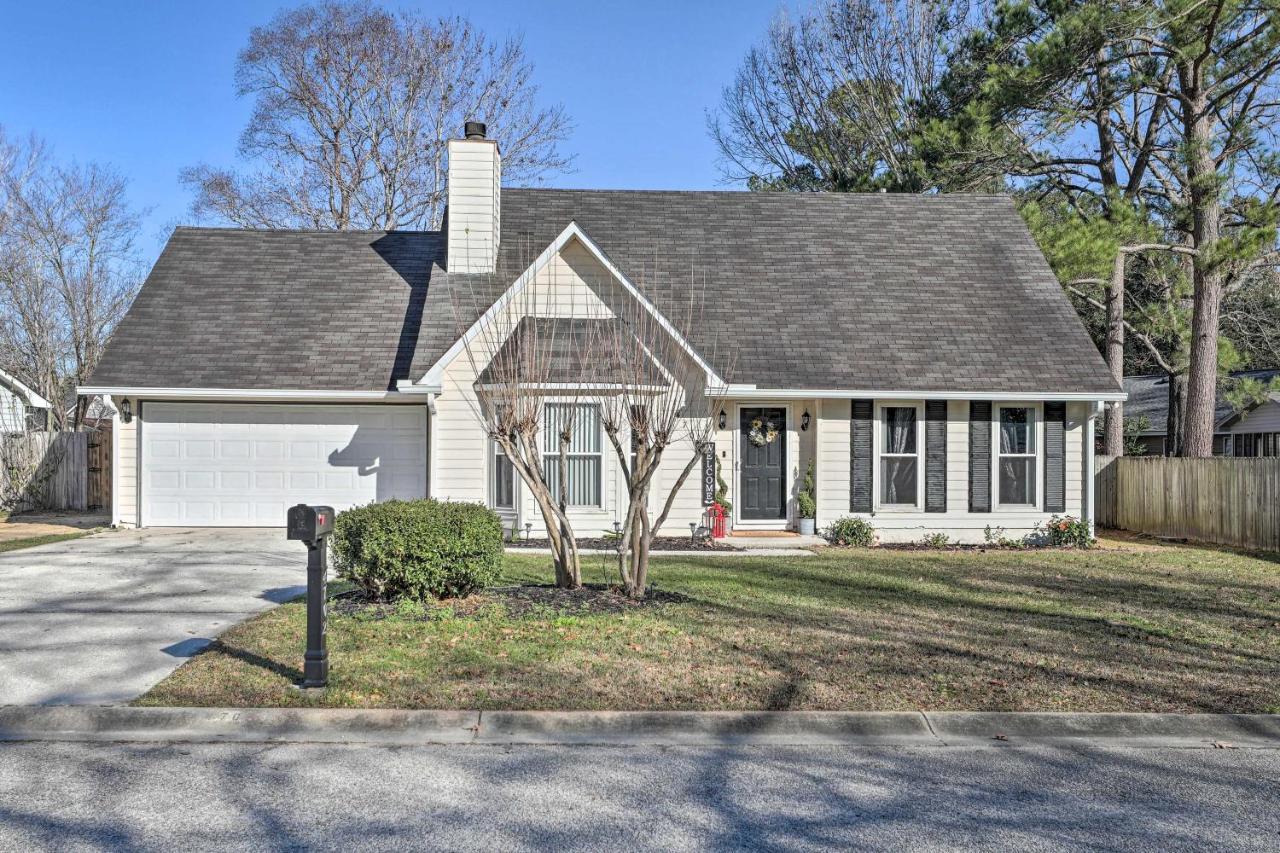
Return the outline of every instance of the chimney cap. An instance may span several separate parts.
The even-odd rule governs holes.
[[[482,122],[469,121],[464,123],[464,135],[466,139],[485,139],[487,130],[486,124]]]

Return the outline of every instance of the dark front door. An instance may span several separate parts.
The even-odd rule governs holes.
[[[740,412],[740,440],[742,461],[740,474],[741,492],[740,517],[745,520],[773,520],[786,518],[786,489],[784,473],[786,469],[786,410],[781,408],[742,408]]]

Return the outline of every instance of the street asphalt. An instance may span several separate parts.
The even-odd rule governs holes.
[[[353,849],[528,850],[736,850],[740,849],[1015,850],[1280,850],[1280,750],[1029,746],[893,747],[668,747],[435,745],[419,746],[24,742],[0,744],[0,849],[237,850]]]

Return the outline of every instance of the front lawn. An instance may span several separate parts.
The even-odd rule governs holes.
[[[655,586],[688,598],[620,613],[574,614],[536,605],[507,608],[493,593],[424,614],[331,615],[331,683],[322,698],[304,696],[290,686],[300,675],[305,623],[304,606],[292,602],[235,627],[139,700],[144,705],[268,706],[321,704],[334,706],[493,709],[756,709],[1280,712],[1280,562],[1205,548],[1110,541],[1098,551],[959,552],[848,550],[801,558],[696,556],[654,559]],[[549,582],[552,572],[545,556],[506,556],[504,584]],[[587,580],[601,577],[600,557],[586,558]]]
[[[54,533],[14,539],[0,540],[0,553],[2,553],[77,539],[99,531],[94,529],[64,533]]]

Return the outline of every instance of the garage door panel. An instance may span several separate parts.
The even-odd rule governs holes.
[[[142,522],[147,525],[282,526],[287,508],[299,502],[331,504],[339,509],[394,497],[422,497],[425,493],[426,443],[426,413],[424,407],[322,406],[267,404],[161,403],[145,403],[142,420],[143,468]]]

